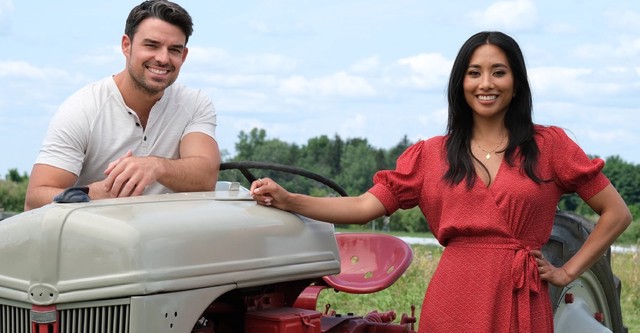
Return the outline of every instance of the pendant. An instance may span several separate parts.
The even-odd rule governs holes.
[[[486,157],[485,155],[486,160],[489,160],[491,157],[490,153],[487,153]]]

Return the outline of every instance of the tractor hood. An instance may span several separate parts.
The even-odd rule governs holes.
[[[85,203],[52,204],[0,221],[0,298],[42,305],[150,294],[220,285],[234,284],[241,287],[319,277],[338,273],[340,268],[338,249],[331,224],[313,221],[298,215],[272,208],[260,206],[250,199],[245,188],[237,191],[217,191],[197,193],[182,193],[102,200]]]

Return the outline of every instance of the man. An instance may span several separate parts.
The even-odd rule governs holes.
[[[219,148],[215,139],[216,114],[212,101],[200,91],[174,84],[188,52],[186,45],[193,30],[192,18],[181,6],[165,0],[148,0],[133,8],[127,19],[121,46],[127,64],[122,72],[82,88],[63,103],[54,117],[32,170],[25,200],[25,211],[50,203],[55,196],[71,186],[88,186],[90,199],[122,197],[172,192],[214,190],[217,179],[220,160]]]

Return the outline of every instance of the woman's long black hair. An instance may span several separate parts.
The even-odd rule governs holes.
[[[509,137],[508,145],[505,151],[505,160],[512,166],[516,156],[516,150],[519,146],[519,157],[522,161],[522,167],[529,178],[539,183],[544,181],[538,177],[536,172],[539,150],[534,140],[534,125],[532,119],[532,98],[523,55],[516,41],[504,33],[495,31],[486,31],[475,34],[466,41],[461,48],[454,62],[448,86],[448,117],[446,149],[449,167],[443,178],[451,185],[459,184],[464,178],[468,188],[472,187],[477,178],[472,159],[471,148],[471,140],[473,125],[473,113],[464,96],[463,82],[467,71],[472,54],[481,45],[490,44],[498,47],[505,53],[514,76],[514,96],[510,104],[504,120]]]

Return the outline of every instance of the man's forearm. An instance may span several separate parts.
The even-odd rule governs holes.
[[[206,157],[195,156],[178,159],[162,159],[162,173],[158,179],[161,184],[175,192],[210,191],[214,190],[217,181],[219,170],[219,161]]]
[[[54,197],[60,193],[64,190],[59,188],[44,186],[42,186],[37,188],[29,189],[26,194],[25,199],[24,211],[26,211],[37,208],[41,207],[52,202]]]

